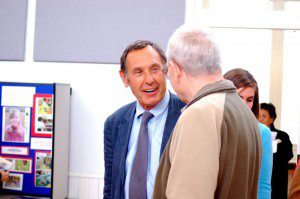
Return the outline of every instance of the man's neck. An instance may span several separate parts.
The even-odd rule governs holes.
[[[187,83],[185,84],[186,86],[186,95],[187,103],[190,103],[194,98],[198,91],[208,84],[220,81],[224,79],[222,75],[221,74],[218,74],[214,75],[203,75],[195,77],[190,77],[186,78]]]

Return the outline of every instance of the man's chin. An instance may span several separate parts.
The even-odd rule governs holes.
[[[147,110],[149,110],[156,106],[160,101],[158,100],[153,101],[155,100],[151,101],[147,101],[144,103],[143,104],[143,108]]]

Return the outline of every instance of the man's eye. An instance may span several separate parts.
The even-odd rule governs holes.
[[[134,75],[137,76],[138,76],[142,75],[142,71],[140,70],[136,70],[135,72],[134,70]]]

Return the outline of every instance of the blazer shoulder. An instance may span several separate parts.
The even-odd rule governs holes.
[[[170,106],[174,106],[179,108],[179,109],[183,108],[186,104],[179,99],[178,96],[170,92]]]
[[[118,109],[113,113],[106,119],[106,122],[113,121],[121,121],[126,119],[126,115],[131,111],[134,111],[136,106],[136,102],[131,102],[133,103],[130,103]]]

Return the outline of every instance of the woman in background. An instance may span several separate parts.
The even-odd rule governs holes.
[[[263,123],[270,128],[270,129],[275,135],[275,139],[277,143],[277,151],[273,155],[273,164],[272,183],[271,181],[272,187],[272,199],[287,199],[288,173],[288,164],[289,160],[291,160],[293,156],[292,145],[290,140],[288,134],[282,131],[275,128],[274,123],[277,116],[275,106],[272,104],[262,103],[260,106],[261,110],[260,111],[260,117],[259,119],[261,123]]]
[[[237,91],[239,95],[242,99],[253,112],[257,119],[259,118],[259,97],[258,86],[256,81],[252,75],[247,71],[243,69],[238,68],[228,71],[224,76],[224,78],[229,80],[233,82],[233,84],[237,87]],[[271,186],[272,164],[272,159],[273,155],[272,148],[272,139],[270,130],[264,125],[258,122],[258,126],[261,134],[262,142],[262,160],[261,164],[259,181],[258,188],[258,199],[271,199]]]

